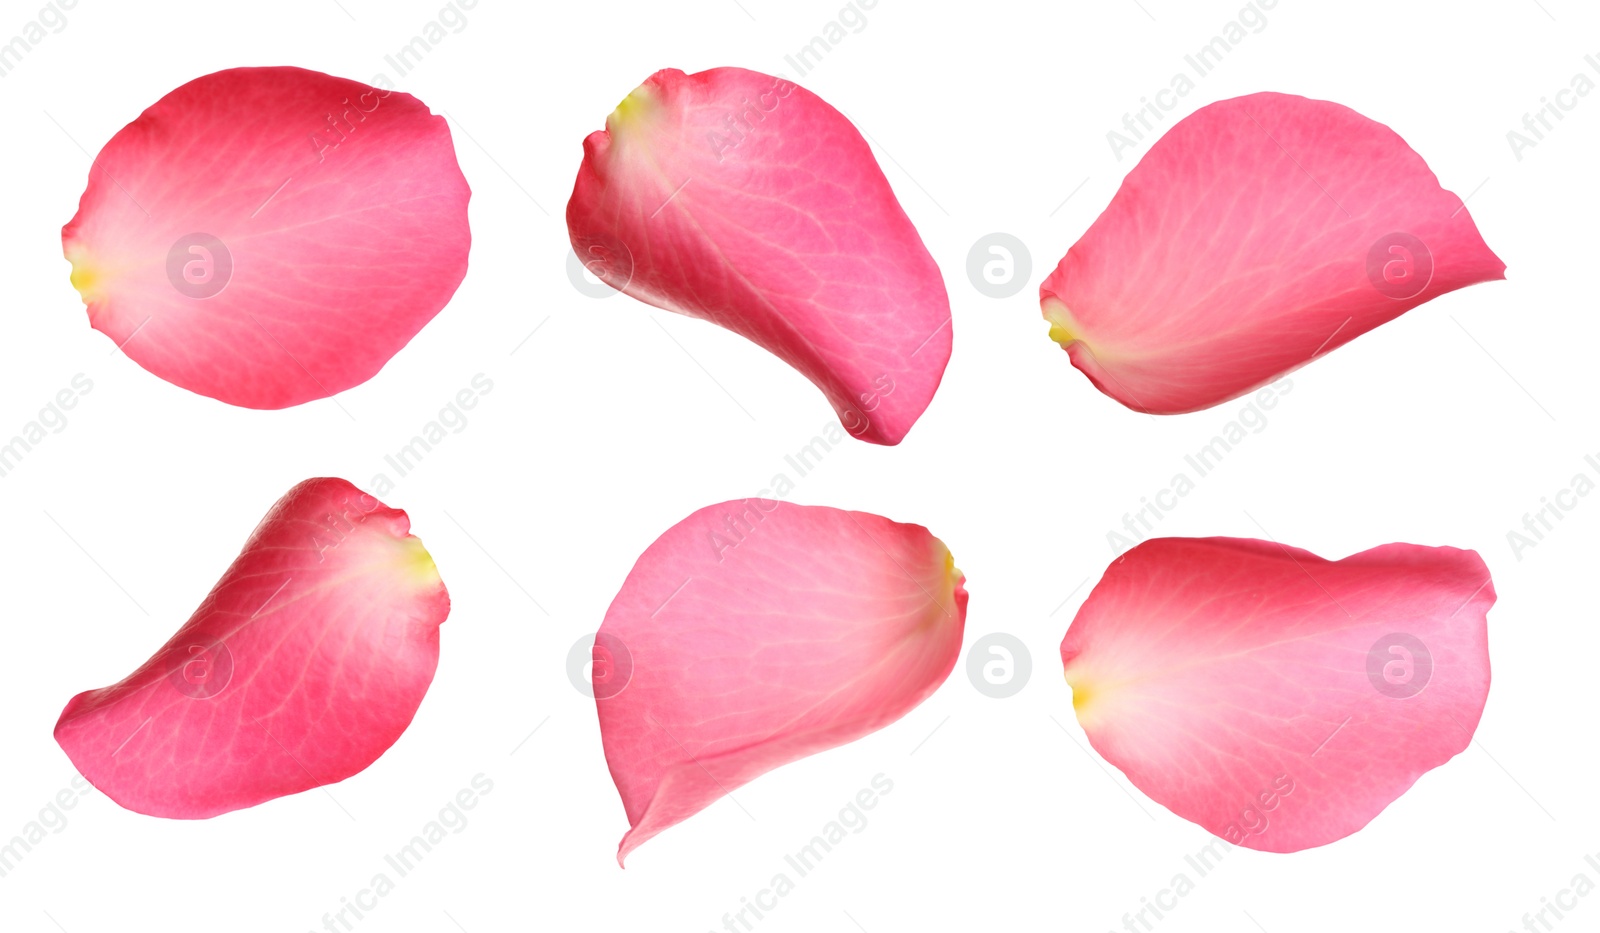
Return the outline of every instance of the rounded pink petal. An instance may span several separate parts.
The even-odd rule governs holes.
[[[1486,614],[1496,597],[1488,571],[1476,552],[1391,543],[1333,562],[1304,551],[1257,540],[1164,538],[1143,542],[1113,562],[1076,616],[1061,647],[1078,719],[1095,748],[1151,798],[1230,843],[1264,851],[1288,852],[1331,843],[1362,828],[1420,777],[1466,748],[1480,719],[1490,683]]]
[[[148,815],[182,819],[206,818],[347,778],[369,766],[401,736],[420,704],[438,665],[438,628],[449,612],[449,597],[427,550],[409,531],[408,517],[340,479],[311,479],[288,491],[257,527],[240,554],[186,624],[151,658],[118,684],[78,694],[67,704],[54,731],[56,739],[86,779],[123,807]]]
[[[467,212],[470,191],[458,167],[447,124],[412,96],[298,68],[236,68],[196,79],[168,94],[110,139],[95,161],[77,214],[63,230],[64,251],[93,326],[113,339],[133,361],[171,383],[231,404],[258,409],[283,408],[332,395],[368,380],[445,306],[466,273],[470,239]]]
[[[1199,410],[1245,394],[1435,297],[1474,283],[1503,278],[1504,264],[1486,247],[1461,199],[1442,188],[1426,164],[1393,130],[1338,104],[1277,93],[1260,93],[1211,104],[1172,126],[1129,174],[1112,202],[1041,286],[1041,304],[1053,336],[1097,388],[1130,408],[1155,414]]]
[[[637,846],[765,772],[808,755],[853,741],[897,720],[931,694],[950,672],[960,651],[968,595],[948,549],[924,528],[865,513],[747,498],[701,509],[665,533],[643,553],[611,605],[596,639],[596,698],[606,758],[632,827],[619,845],[619,863]]]
[[[659,71],[628,96],[607,119],[606,129],[590,134],[567,215],[573,248],[593,274],[642,302],[716,323],[753,341],[786,361],[822,389],[850,434],[873,443],[897,445],[929,404],[941,380],[951,349],[951,312],[940,271],[897,200],[865,141],[849,120],[815,95],[783,79],[735,68],[719,68],[691,75],[672,69]]]

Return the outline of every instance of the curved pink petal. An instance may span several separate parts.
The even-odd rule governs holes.
[[[77,214],[63,230],[64,250],[93,327],[111,337],[133,361],[173,384],[235,405],[274,410],[333,395],[368,380],[445,306],[466,273],[470,236],[467,213],[470,192],[457,164],[447,124],[412,96],[293,67],[237,68],[197,78],[168,94],[113,137],[96,158]]]
[[[1099,389],[1134,410],[1164,414],[1198,410],[1241,396],[1421,304],[1456,288],[1503,277],[1504,265],[1485,245],[1461,199],[1442,188],[1424,161],[1388,128],[1338,104],[1275,93],[1260,93],[1208,105],[1171,128],[1128,175],[1114,199],[1041,286],[1041,304],[1053,337]]]
[[[1298,549],[1257,540],[1164,538],[1143,542],[1112,563],[1077,615],[1061,647],[1077,717],[1095,748],[1151,798],[1230,843],[1265,851],[1288,852],[1331,843],[1362,828],[1420,777],[1466,748],[1481,716],[1490,682],[1485,615],[1496,597],[1488,571],[1476,552],[1391,543],[1333,562]]]
[[[647,304],[713,322],[746,337],[785,360],[823,390],[850,434],[873,443],[897,445],[929,404],[941,379],[951,351],[951,312],[940,271],[897,200],[865,141],[847,118],[816,96],[786,80],[736,68],[718,68],[691,75],[672,69],[659,71],[626,98],[584,145],[585,155],[566,214],[573,248],[596,276]]]
[[[345,779],[373,763],[408,727],[434,675],[438,659],[438,628],[449,612],[449,597],[427,550],[409,531],[408,517],[340,479],[310,479],[294,487],[273,507],[196,612],[154,656],[116,685],[78,694],[67,704],[55,729],[56,739],[85,778],[123,807],[149,815],[185,819],[205,818]]]
[[[643,553],[612,603],[596,638],[596,698],[606,758],[632,827],[619,845],[618,864],[638,845],[769,770],[811,754],[853,741],[895,721],[932,693],[950,672],[960,651],[967,599],[964,580],[945,545],[924,528],[865,513],[747,498],[701,509],[670,529]]]

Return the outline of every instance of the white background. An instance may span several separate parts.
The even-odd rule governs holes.
[[[1240,3],[1170,0],[942,5],[885,0],[801,82],[855,119],[947,277],[956,347],[942,390],[901,447],[837,447],[790,497],[924,523],[951,546],[972,592],[966,639],[1009,631],[1032,651],[1033,680],[1010,700],[982,696],[961,666],[928,702],[881,733],[769,774],[642,847],[621,871],[612,856],[627,823],[604,764],[593,705],[566,678],[568,648],[597,625],[637,554],[698,506],[757,493],[833,417],[818,391],[772,356],[728,333],[623,298],[587,298],[566,277],[563,212],[587,132],[654,69],[737,65],[795,76],[785,61],[839,15],[839,0],[536,4],[484,0],[404,78],[386,60],[439,15],[439,2],[82,3],[0,83],[4,155],[0,434],[9,438],[79,372],[95,383],[62,429],[1,480],[0,840],[20,831],[75,775],[50,733],[67,698],[125,676],[187,618],[272,501],[306,476],[341,475],[362,486],[478,372],[495,384],[469,419],[384,499],[408,511],[454,597],[437,678],[409,732],[380,761],[348,782],[198,823],[144,818],[92,792],[0,882],[0,927],[30,933],[179,929],[313,931],[479,772],[494,782],[464,830],[439,846],[356,926],[359,931],[711,930],[880,772],[894,782],[864,830],[841,844],[756,926],[762,932],[950,929],[1109,930],[1168,884],[1209,836],[1143,796],[1088,750],[1060,675],[1058,643],[1112,552],[1105,538],[1243,406],[1159,419],[1134,414],[1095,391],[1046,336],[1035,287],[1108,201],[1149,140],[1118,162],[1105,136],[1239,12]],[[1594,230],[1600,94],[1583,100],[1545,141],[1516,158],[1505,136],[1600,53],[1595,12],[1576,0],[1514,0],[1490,6],[1286,0],[1172,114],[1243,93],[1275,89],[1339,101],[1394,127],[1462,197],[1509,277],[1442,297],[1294,374],[1292,394],[1160,526],[1163,534],[1270,536],[1334,558],[1390,540],[1477,548],[1501,595],[1489,618],[1495,680],[1476,743],[1348,840],[1291,856],[1235,850],[1156,926],[1166,931],[1510,930],[1570,882],[1600,845],[1595,785],[1595,565],[1600,497],[1586,499],[1519,561],[1506,537],[1596,454]],[[88,326],[59,243],[100,145],[169,89],[210,71],[246,64],[295,64],[369,82],[381,72],[449,118],[472,191],[472,268],[453,302],[373,380],[332,400],[274,413],[232,409],[147,375]],[[1032,249],[1032,281],[1010,299],[984,298],[966,278],[968,248],[994,230],[1016,235]],[[6,0],[0,42],[36,16],[40,5]],[[1600,896],[1589,896],[1556,929],[1596,929]]]

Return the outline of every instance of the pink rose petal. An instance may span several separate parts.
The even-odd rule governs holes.
[[[606,758],[632,827],[619,845],[618,864],[638,845],[762,774],[800,758],[853,741],[897,720],[931,694],[951,671],[960,650],[968,594],[946,546],[921,526],[897,523],[876,515],[748,498],[701,509],[666,532],[643,553],[610,607],[596,639],[596,658],[608,675],[596,681],[596,698]]]
[[[1241,396],[1439,295],[1471,284],[1503,278],[1504,264],[1486,247],[1461,199],[1442,188],[1424,161],[1391,129],[1338,104],[1273,93],[1260,93],[1208,105],[1172,127],[1128,175],[1116,197],[1041,286],[1041,303],[1053,337],[1100,390],[1135,410],[1164,414],[1198,410]]]
[[[64,251],[93,326],[113,339],[133,361],[171,383],[231,404],[258,409],[283,408],[332,395],[366,381],[419,332],[450,299],[466,272],[470,237],[467,214],[470,192],[458,166],[447,125],[412,96],[298,68],[236,68],[196,79],[168,94],[110,139],[95,161],[77,214],[63,230]]]
[[[431,558],[410,530],[406,513],[388,507],[341,479],[311,479],[288,491],[257,527],[240,554],[186,624],[151,658],[118,684],[79,694],[66,705],[54,735],[85,779],[130,811],[171,818],[206,818],[347,778],[365,769],[396,741],[411,721],[432,679],[438,660],[438,628],[449,612],[449,598]]]
[[[1496,596],[1487,568],[1476,552],[1391,543],[1334,562],[1271,542],[1224,538],[1162,538],[1141,543],[1113,562],[1078,613],[1061,647],[1078,719],[1095,748],[1152,799],[1234,845],[1284,853],[1331,843],[1362,828],[1423,775],[1468,747],[1491,684],[1485,618]]]
[[[786,80],[736,68],[719,68],[691,75],[672,69],[659,71],[626,98],[607,119],[606,129],[590,134],[567,215],[573,248],[593,273],[620,290],[653,306],[707,320],[741,334],[785,360],[823,390],[848,432],[865,441],[891,445],[900,442],[933,398],[951,352],[950,310],[940,271],[900,206],[864,139],[847,118],[816,96]]]

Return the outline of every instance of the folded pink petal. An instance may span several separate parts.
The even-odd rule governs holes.
[[[183,819],[205,818],[348,778],[374,762],[408,727],[434,675],[438,659],[438,628],[449,612],[449,597],[428,552],[410,531],[407,517],[341,479],[310,479],[294,487],[272,508],[193,616],[154,656],[116,685],[78,694],[67,705],[55,729],[56,739],[85,778],[123,807],[148,815]]]
[[[747,498],[701,509],[667,531],[642,554],[608,611],[596,639],[596,664],[608,679],[596,678],[596,698],[606,758],[632,827],[619,846],[619,864],[635,847],[767,771],[817,752],[853,741],[897,720],[931,694],[950,672],[960,651],[968,593],[947,547],[924,528],[865,513]]]
[[[1465,749],[1477,727],[1491,681],[1485,617],[1496,597],[1488,570],[1476,552],[1391,543],[1334,562],[1271,542],[1225,538],[1164,538],[1143,542],[1113,562],[1076,616],[1061,647],[1078,719],[1095,748],[1151,798],[1230,843],[1264,851],[1287,852],[1327,844],[1359,830],[1426,773]]]
[[[1275,93],[1260,93],[1208,105],[1172,127],[1128,175],[1114,199],[1041,286],[1041,304],[1053,336],[1098,389],[1134,410],[1161,414],[1199,410],[1242,395],[1441,294],[1479,282],[1503,278],[1504,264],[1486,247],[1460,197],[1442,189],[1422,158],[1389,128],[1338,104]]]
[[[816,96],[789,81],[737,68],[719,68],[691,75],[672,69],[659,71],[626,98],[584,145],[585,155],[566,214],[573,248],[594,275],[643,302],[720,325],[746,337],[785,360],[823,390],[850,434],[873,443],[897,445],[929,404],[941,379],[952,348],[950,310],[940,271],[897,200],[865,141],[848,119]]]
[[[470,192],[458,166],[447,124],[412,96],[296,67],[230,69],[193,80],[164,97],[111,139],[96,159],[77,214],[63,230],[64,251],[92,323],[138,364],[175,385],[239,406],[274,410],[333,395],[368,380],[446,305],[466,272],[470,239],[467,210]]]

